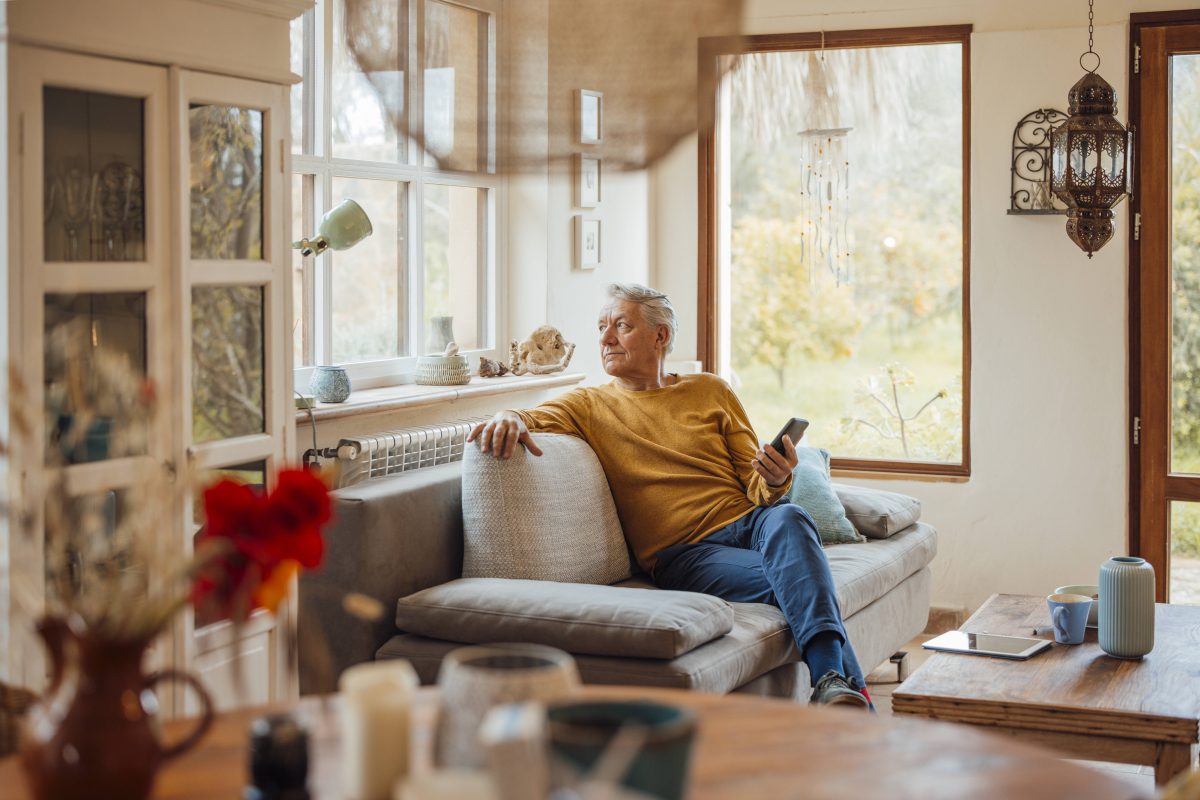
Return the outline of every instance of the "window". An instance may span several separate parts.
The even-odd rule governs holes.
[[[345,364],[357,388],[391,384],[414,371],[414,357],[432,350],[449,323],[461,351],[493,356],[503,333],[497,329],[497,219],[501,181],[496,175],[496,55],[498,4],[493,0],[462,4],[433,0],[398,0],[370,5],[371,20],[352,17],[367,6],[339,0],[322,0],[292,26],[292,67],[304,80],[292,89],[292,239],[313,233],[323,213],[347,197],[356,200],[371,218],[374,234],[350,250],[306,258],[293,254],[293,330],[297,386],[306,386],[313,364]],[[347,41],[369,48],[369,72],[361,69]]]
[[[706,40],[706,64],[729,66],[716,91],[716,126],[704,139],[710,171],[701,178],[710,211],[701,222],[701,319],[715,320],[701,338],[701,358],[734,384],[760,437],[769,437],[792,415],[811,420],[806,444],[830,449],[835,468],[969,475],[968,412],[969,407],[968,214],[966,127],[969,28],[936,29],[751,37],[736,51],[724,40]]]

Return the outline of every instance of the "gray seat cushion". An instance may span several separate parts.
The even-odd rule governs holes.
[[[825,549],[833,576],[843,617],[851,616],[881,597],[906,578],[929,564],[936,554],[936,530],[924,523],[918,523],[886,539],[870,540],[864,543],[832,546]]]
[[[645,658],[629,658],[630,654],[598,655],[576,655],[576,663],[584,683],[653,686],[684,688],[713,693],[727,693],[781,665],[798,660],[799,656],[792,636],[777,608],[768,605],[733,603],[733,626],[727,634],[673,659]],[[422,682],[428,684],[435,682],[442,657],[462,644],[408,634],[393,637],[378,650],[376,659],[403,658],[411,661]],[[668,594],[660,590],[652,590],[655,595]],[[636,591],[631,589],[618,589],[622,592]]]
[[[396,624],[400,631],[468,643],[515,641],[545,644],[575,653],[658,659],[673,659],[732,631],[735,615],[727,602],[708,595],[651,589],[496,578],[462,578],[403,597],[397,603]]]

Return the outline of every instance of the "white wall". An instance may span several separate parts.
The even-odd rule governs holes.
[[[1061,217],[1008,217],[1011,133],[1020,116],[1041,106],[1066,108],[1066,91],[1082,74],[1076,59],[1086,47],[1086,2],[1069,2],[886,2],[882,0],[751,0],[747,18],[748,33],[851,29],[973,23],[971,153],[972,475],[967,482],[842,478],[851,482],[909,493],[922,498],[925,519],[940,529],[939,554],[934,564],[934,604],[975,608],[993,592],[1045,593],[1062,583],[1094,582],[1101,561],[1126,549],[1128,415],[1126,397],[1127,332],[1126,206],[1117,211],[1117,236],[1090,261],[1066,238]],[[673,296],[685,330],[678,357],[689,357],[696,331],[696,142],[684,143],[652,173],[654,282]],[[1124,117],[1129,12],[1192,7],[1194,2],[1126,0],[1097,7],[1096,49],[1103,57],[1102,75],[1116,87]]]
[[[529,162],[550,152],[587,153],[605,158],[605,144],[583,145],[574,140],[574,90],[589,89],[604,92],[603,114],[610,123],[631,112],[616,87],[606,83],[605,76],[580,65],[574,40],[587,34],[576,25],[578,18],[606,13],[604,0],[510,0],[505,6],[507,72],[518,87],[506,100],[512,132],[509,147],[517,147],[522,169],[508,177],[507,232],[509,245],[508,320],[511,337],[521,340],[542,324],[555,325],[577,348],[569,370],[587,373],[586,383],[602,383],[608,379],[601,369],[595,324],[608,282],[649,281],[649,242],[648,177],[644,172],[618,173],[602,165],[602,200],[594,209],[575,209],[571,163],[554,161],[535,169]],[[594,270],[578,270],[574,265],[572,217],[581,214],[601,220],[601,265]]]

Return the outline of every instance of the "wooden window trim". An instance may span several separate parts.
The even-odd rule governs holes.
[[[962,45],[963,156],[962,295],[963,410],[962,461],[957,464],[834,457],[830,466],[836,470],[885,474],[904,474],[952,478],[970,477],[971,359],[970,255],[971,209],[970,202],[971,68],[970,40],[972,24],[869,30],[856,30],[700,38],[698,49],[698,104],[701,122],[698,132],[698,195],[697,358],[705,371],[715,371],[717,350],[716,243],[716,94],[718,83],[718,59],[751,53],[801,50],[878,47],[923,44],[958,44]]]
[[[1158,224],[1166,224],[1170,208],[1161,208],[1160,198],[1151,201],[1163,213],[1148,213],[1144,221],[1141,240],[1135,239],[1135,219],[1144,209],[1148,195],[1139,188],[1148,184],[1142,179],[1156,167],[1144,161],[1144,146],[1135,138],[1133,158],[1134,193],[1130,198],[1127,216],[1128,300],[1128,398],[1130,431],[1135,418],[1142,420],[1143,433],[1136,444],[1131,432],[1128,441],[1128,553],[1153,561],[1169,550],[1169,518],[1165,537],[1161,518],[1152,518],[1157,514],[1170,512],[1161,510],[1143,516],[1144,480],[1160,480],[1165,483],[1165,500],[1200,500],[1192,481],[1157,473],[1157,468],[1143,472],[1142,454],[1153,446],[1169,448],[1169,443],[1147,441],[1154,415],[1162,415],[1167,399],[1142,394],[1153,390],[1142,383],[1143,361],[1142,338],[1144,294],[1170,290],[1160,284],[1163,276],[1142,273],[1142,247],[1157,235],[1151,223],[1153,217],[1158,217]],[[1147,55],[1143,53],[1140,73],[1134,74],[1135,52],[1150,29],[1159,29],[1165,38],[1176,25],[1200,25],[1200,10],[1131,13],[1127,62],[1129,81],[1129,123],[1136,128],[1143,117],[1143,103],[1163,100],[1143,96],[1141,75],[1146,71]],[[1156,569],[1156,600],[1166,603],[1169,579],[1168,570]],[[1170,350],[1166,342],[1171,330],[1168,322],[1159,332],[1162,337],[1161,351],[1150,355],[1169,366]],[[1170,181],[1169,174],[1150,175],[1160,181]]]

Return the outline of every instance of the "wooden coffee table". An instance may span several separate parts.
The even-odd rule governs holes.
[[[986,800],[1021,797],[1086,797],[1090,800],[1129,800],[1128,785],[1100,771],[1066,763],[1018,743],[945,724],[877,716],[842,708],[813,708],[779,700],[742,695],[717,696],[679,690],[626,687],[584,687],[582,697],[600,699],[642,698],[689,707],[698,714],[698,732],[691,761],[688,797],[698,800],[799,797],[812,798],[908,797]],[[164,767],[153,795],[161,800],[227,800],[239,797],[246,778],[247,724],[262,708],[222,714],[202,742],[192,751]],[[310,727],[312,769],[309,786],[314,800],[341,800],[336,702],[306,698],[297,705]],[[413,769],[428,769],[435,690],[422,690],[414,714]],[[14,756],[0,762],[0,783],[6,800],[28,800],[29,795]],[[189,723],[168,723],[167,738],[176,737]]]
[[[1025,661],[936,652],[892,694],[893,713],[970,724],[1013,736],[1025,743],[1048,745],[1071,757],[1154,766],[1156,783],[1162,785],[1194,762],[1200,721],[1200,606],[1156,605],[1155,650],[1139,662],[1108,657],[1098,646],[1096,629],[1088,629],[1083,645],[1058,645]],[[995,594],[961,628],[968,632],[1031,636],[1053,640],[1046,601],[1042,597]]]

